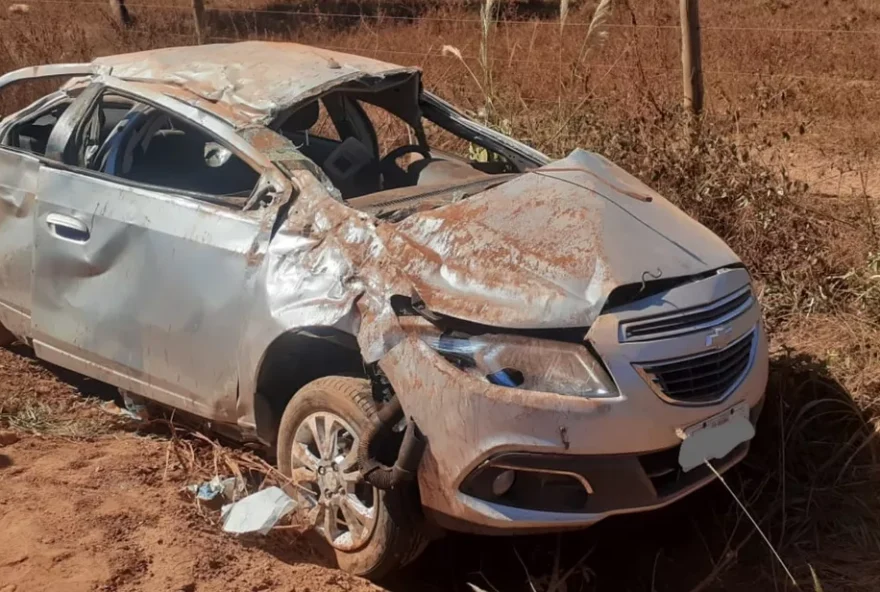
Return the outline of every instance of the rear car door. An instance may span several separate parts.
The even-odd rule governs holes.
[[[33,313],[34,346],[39,357],[175,407],[221,421],[233,421],[237,384],[237,353],[243,321],[249,257],[267,237],[254,213],[242,210],[261,178],[255,168],[203,127],[171,111],[136,98],[115,125],[106,125],[126,104],[118,92],[104,88],[71,107],[61,132],[50,138],[48,151],[60,154],[64,164],[45,163],[39,171],[39,192],[36,207]]]
[[[32,309],[31,295],[33,272],[34,214],[39,171],[45,150],[45,141],[52,128],[71,100],[63,93],[57,92],[49,95],[7,118],[0,130],[0,325],[20,338],[27,339],[31,334],[30,320]],[[9,106],[13,89],[21,89],[20,82],[41,83],[53,78],[66,77],[89,72],[89,67],[84,65],[59,65],[33,68],[8,74],[0,78],[0,87],[4,108]]]
[[[30,335],[31,296],[33,245],[33,213],[40,162],[37,156],[0,146],[0,324],[19,337],[25,338]]]

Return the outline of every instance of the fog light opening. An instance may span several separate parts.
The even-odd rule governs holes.
[[[495,477],[492,483],[492,492],[496,497],[500,497],[506,494],[512,487],[515,481],[516,473],[512,470],[504,470]]]
[[[486,377],[492,384],[514,388],[518,387],[525,382],[524,376],[522,372],[518,370],[510,368],[505,368],[503,369],[488,375]]]

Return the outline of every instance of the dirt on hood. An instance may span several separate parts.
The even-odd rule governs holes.
[[[411,216],[383,231],[386,244],[426,305],[435,312],[483,324],[516,328],[551,328],[588,326],[597,317],[613,288],[646,280],[692,276],[740,262],[737,256],[719,238],[648,187],[603,157],[579,150],[567,157],[459,202]]]

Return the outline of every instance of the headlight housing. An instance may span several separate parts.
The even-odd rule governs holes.
[[[615,385],[603,367],[583,345],[503,334],[491,334],[472,336],[457,332],[442,333],[425,330],[419,332],[420,338],[428,345],[462,370],[474,376],[500,386],[591,398],[610,398],[618,395]]]

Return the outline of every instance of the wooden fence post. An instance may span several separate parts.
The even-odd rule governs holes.
[[[121,26],[126,27],[130,26],[132,22],[131,18],[125,5],[125,0],[109,0],[109,7],[114,20]]]
[[[698,0],[680,0],[680,19],[681,23],[683,80],[684,92],[684,106],[695,116],[699,116],[703,109],[704,92],[701,59],[701,42],[699,16]]]
[[[204,0],[192,0],[193,21],[198,45],[203,43],[203,39],[205,27],[204,14]]]

